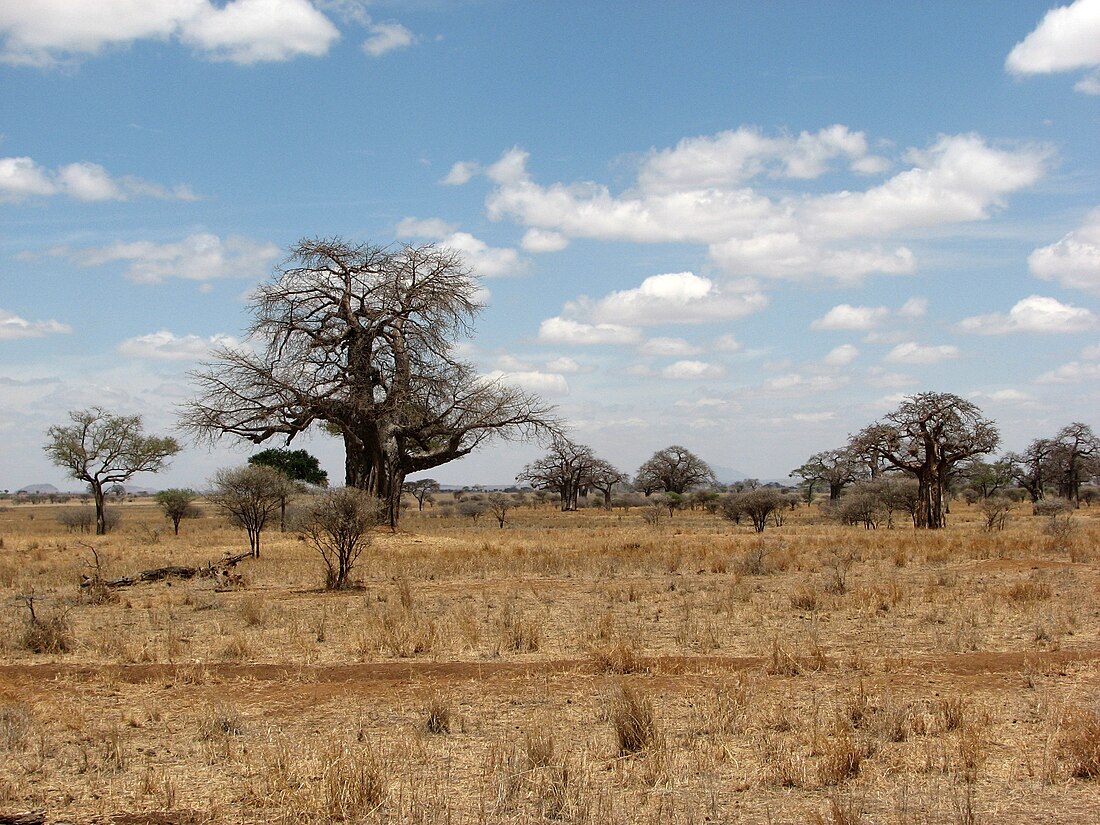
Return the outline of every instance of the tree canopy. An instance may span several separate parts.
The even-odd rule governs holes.
[[[686,448],[678,445],[673,445],[657,452],[640,467],[636,475],[635,484],[647,494],[659,490],[671,493],[682,494],[693,488],[716,484],[717,480],[713,471],[707,463]]]
[[[579,496],[589,488],[595,488],[603,494],[605,508],[610,510],[610,498],[612,486],[625,480],[626,476],[605,460],[597,458],[591,448],[560,436],[554,439],[547,454],[539,459],[525,466],[516,477],[517,482],[528,483],[535,489],[558,493],[562,511],[577,510]]]
[[[391,525],[398,519],[403,478],[462,457],[495,437],[525,437],[558,428],[551,409],[535,395],[481,375],[454,354],[455,340],[469,333],[479,309],[477,282],[457,252],[431,246],[387,248],[332,239],[301,240],[268,283],[261,285],[252,296],[247,346],[218,348],[213,360],[193,375],[200,392],[186,407],[182,424],[201,436],[235,435],[259,443],[278,436],[289,444],[294,437],[318,424],[341,437],[345,448],[345,482],[384,500]]]
[[[316,486],[325,487],[328,483],[328,474],[320,466],[319,460],[304,449],[294,450],[270,448],[249,457],[247,464],[268,466],[280,471],[290,479]]]
[[[917,527],[935,529],[945,526],[945,490],[955,465],[967,459],[992,452],[999,442],[999,433],[993,422],[985,418],[978,407],[954,394],[925,392],[907,397],[897,409],[856,435],[852,441],[852,450],[861,455],[876,454],[890,466],[914,476],[919,484],[918,509],[914,520]]]
[[[47,442],[44,449],[53,463],[67,470],[72,478],[88,483],[96,502],[96,535],[104,535],[107,530],[105,511],[105,491],[110,485],[121,484],[140,472],[157,472],[167,466],[168,460],[182,449],[173,437],[145,436],[141,416],[115,415],[98,406],[69,413],[72,425],[54,425],[47,430]]]

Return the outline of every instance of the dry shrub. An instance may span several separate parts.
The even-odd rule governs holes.
[[[434,619],[408,607],[403,604],[399,607],[391,608],[380,617],[377,635],[377,640],[381,648],[393,655],[402,658],[406,658],[429,653],[435,650],[439,640],[439,631]]]
[[[44,617],[33,617],[28,621],[20,642],[21,647],[34,653],[62,653],[70,651],[73,645],[71,631],[66,612],[56,611]]]
[[[860,825],[863,821],[863,800],[858,801],[850,796],[842,799],[836,794],[830,794],[828,811],[824,814],[817,812],[811,815],[810,822],[814,825]]]
[[[220,651],[221,658],[227,661],[246,661],[252,659],[254,655],[254,648],[250,640],[244,636],[239,634],[234,634],[226,643]]]
[[[451,732],[452,726],[452,714],[450,706],[446,699],[441,694],[433,694],[429,700],[426,710],[426,729],[432,734],[447,734]]]
[[[1017,582],[1007,589],[1005,594],[1011,601],[1019,603],[1026,603],[1050,599],[1054,593],[1051,586],[1047,581],[1028,579],[1030,580]]]
[[[796,610],[809,612],[813,612],[817,610],[820,604],[820,596],[816,588],[811,585],[802,584],[791,594],[790,599],[791,606]]]
[[[760,782],[765,785],[784,788],[797,788],[806,784],[806,771],[804,758],[787,741],[765,737],[761,743],[760,768]]]
[[[368,747],[351,748],[347,743],[335,743],[322,755],[322,786],[324,794],[325,811],[331,819],[352,822],[360,821],[379,807],[385,799],[387,780],[384,766]]]
[[[556,744],[552,730],[547,725],[538,725],[527,730],[525,738],[525,747],[526,765],[528,770],[550,766],[554,760]]]
[[[770,656],[766,665],[765,670],[769,675],[796,676],[800,674],[802,670],[798,660],[789,652],[780,645],[777,639],[773,639]]]
[[[568,760],[549,764],[534,772],[532,794],[536,803],[536,812],[539,817],[550,820],[559,820],[564,818],[569,805],[573,781],[573,770]]]
[[[817,766],[818,780],[824,785],[838,785],[858,774],[866,751],[853,734],[852,728],[846,724],[840,724],[832,737],[827,739],[822,750],[822,754]]]
[[[1070,776],[1081,779],[1100,779],[1100,710],[1095,707],[1089,708],[1073,705],[1064,712],[1060,721],[1059,732],[1056,742],[1058,756],[1065,765]]]
[[[0,749],[8,752],[23,751],[27,748],[33,721],[29,707],[23,703],[0,705]]]
[[[721,687],[708,696],[700,706],[699,721],[692,727],[695,734],[723,735],[735,734],[743,730],[746,710],[750,701],[749,688],[740,677],[735,684]]]
[[[500,643],[504,650],[522,653],[537,652],[541,644],[542,633],[541,628],[534,620],[526,616],[521,608],[512,602],[508,602],[502,607],[500,622]]]
[[[608,718],[613,727],[620,757],[646,751],[654,745],[657,733],[652,700],[643,692],[625,683],[618,687],[611,698]]]
[[[768,561],[770,550],[761,542],[746,550],[734,564],[734,572],[741,576],[762,576],[772,571]]]
[[[940,729],[945,732],[949,732],[957,730],[963,726],[966,715],[966,701],[960,697],[945,697],[936,704],[936,714],[940,723]]]
[[[808,641],[806,655],[796,656],[783,646],[774,637],[765,665],[765,672],[769,675],[786,676],[790,677],[797,676],[805,671],[816,672],[824,670],[828,667],[828,659],[823,649],[815,636],[811,635]]]
[[[976,783],[979,770],[986,759],[987,753],[987,744],[983,739],[977,725],[969,724],[959,730],[957,745],[957,771],[961,779],[968,785],[972,785]]]
[[[265,625],[269,620],[271,611],[270,606],[262,595],[252,594],[243,598],[238,605],[238,612],[247,627],[257,627]]]
[[[625,639],[619,639],[605,644],[592,645],[588,651],[590,657],[597,670],[618,674],[624,674],[644,672],[647,668],[636,646],[632,641]]]

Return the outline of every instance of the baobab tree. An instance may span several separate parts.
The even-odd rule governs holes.
[[[677,445],[673,445],[657,452],[640,467],[636,475],[635,484],[648,495],[654,491],[660,490],[681,495],[693,488],[717,484],[717,480],[713,471],[707,463],[684,447]]]
[[[897,409],[879,422],[864,429],[852,439],[853,449],[862,454],[872,452],[880,456],[887,464],[916,478],[919,486],[917,511],[914,521],[917,528],[937,529],[945,526],[945,490],[955,466],[966,459],[992,452],[999,442],[999,434],[994,423],[984,417],[978,407],[954,394],[923,392],[906,398]]]
[[[468,334],[479,311],[477,279],[456,252],[432,246],[385,248],[369,245],[350,245],[339,239],[301,240],[268,283],[261,285],[251,298],[252,321],[245,346],[216,348],[213,360],[192,375],[199,388],[198,396],[186,405],[181,424],[197,435],[211,440],[230,434],[259,443],[278,437],[286,442],[317,425],[343,439],[345,450],[345,483],[383,500],[391,527],[399,518],[402,484],[406,476],[458,459],[495,438],[529,437],[559,429],[551,410],[535,395],[484,376],[454,355],[455,340]]]
[[[588,446],[575,443],[564,437],[554,438],[547,455],[525,466],[516,477],[516,482],[529,484],[535,489],[558,494],[562,512],[576,510],[581,489],[591,484],[591,472],[597,459]]]
[[[1078,422],[1074,422],[1061,429],[1052,440],[1052,448],[1049,455],[1050,473],[1051,480],[1056,484],[1059,496],[1079,504],[1081,484],[1100,469],[1100,440],[1088,425]]]
[[[612,507],[612,491],[616,484],[625,484],[629,477],[605,460],[596,458],[590,467],[588,479],[588,486],[600,492],[603,497],[603,509],[610,511]]]

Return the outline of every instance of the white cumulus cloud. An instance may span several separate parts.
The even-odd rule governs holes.
[[[918,365],[932,364],[959,357],[959,349],[952,345],[924,345],[914,342],[905,342],[894,347],[885,357],[885,362]]]
[[[521,241],[521,245],[526,251],[538,253],[560,251],[568,246],[570,240],[565,236],[556,232],[533,228],[526,231]]]
[[[259,278],[265,276],[271,265],[282,253],[278,246],[241,237],[230,236],[223,239],[210,233],[195,233],[178,242],[158,243],[150,241],[120,242],[103,247],[82,249],[72,254],[80,265],[95,266],[115,262],[127,263],[126,276],[139,283],[159,283],[169,278],[205,281],[221,278]]]
[[[1037,380],[1040,383],[1077,383],[1085,381],[1094,381],[1100,378],[1100,363],[1083,363],[1079,361],[1071,361],[1039,376]]]
[[[1100,65],[1100,0],[1078,0],[1072,4],[1055,8],[1047,12],[1036,28],[1012,49],[1006,60],[1007,71],[1018,76],[1071,71],[1084,69],[1093,71],[1075,85],[1076,90],[1100,95],[1100,74],[1097,70]]]
[[[7,310],[0,309],[0,340],[9,340],[29,338],[37,338],[52,334],[65,334],[73,332],[71,326],[54,320],[38,321],[29,321]]]
[[[421,237],[439,240],[457,231],[458,225],[446,221],[440,218],[419,219],[414,217],[407,217],[398,222],[396,229],[397,237]]]
[[[119,354],[127,357],[144,359],[178,361],[196,361],[207,357],[213,348],[218,346],[235,347],[240,346],[240,341],[232,336],[224,335],[216,335],[205,338],[195,335],[178,336],[166,329],[154,333],[130,338],[120,342],[116,348]]]
[[[641,165],[635,185],[617,194],[600,182],[538,184],[526,169],[528,153],[518,148],[509,149],[487,172],[496,185],[485,202],[491,220],[511,219],[526,227],[570,238],[613,239],[647,243],[674,242],[704,244],[712,260],[732,275],[792,279],[822,278],[850,284],[870,274],[907,274],[917,269],[913,251],[889,237],[914,229],[937,227],[949,233],[958,224],[987,219],[1006,204],[1007,195],[1034,184],[1045,172],[1051,149],[1044,146],[997,147],[977,134],[943,135],[927,148],[907,150],[902,156],[908,167],[869,188],[793,194],[785,187],[773,195],[767,191],[768,181],[776,177],[791,179],[817,177],[838,157],[851,161],[866,160],[866,138],[839,125],[811,135],[772,138],[746,128],[709,137],[687,138],[671,149],[653,150]]]
[[[480,164],[473,161],[460,161],[453,164],[448,173],[440,182],[446,185],[463,185],[469,182],[481,169]]]
[[[95,55],[110,47],[124,47],[142,39],[177,39],[207,58],[244,64],[287,60],[301,55],[320,56],[341,36],[333,23],[307,0],[231,0],[225,3],[203,0],[38,0],[34,2],[0,2],[0,60],[17,65],[49,66],[68,59]]]
[[[590,324],[559,317],[545,319],[540,325],[538,338],[540,342],[576,345],[635,344],[643,338],[639,329],[616,324]]]
[[[1069,233],[1056,243],[1037,249],[1030,254],[1028,260],[1030,271],[1037,277],[1058,282],[1065,286],[1100,293],[1100,208],[1096,208],[1089,213],[1081,227]]]
[[[169,189],[163,185],[129,176],[115,177],[99,164],[84,162],[69,163],[53,170],[40,166],[31,157],[0,157],[0,202],[20,202],[30,197],[38,196],[43,197],[63,195],[85,202],[116,200],[127,200],[134,197],[151,197],[163,199],[194,200],[195,196],[189,187],[180,185]]]
[[[836,347],[826,354],[822,360],[825,365],[835,367],[840,367],[849,365],[858,357],[859,353],[858,348],[850,344],[845,344]]]
[[[409,47],[416,42],[416,37],[409,29],[399,23],[393,21],[372,24],[367,27],[371,33],[370,37],[363,43],[363,48],[366,53],[374,57],[379,57],[389,52]]]
[[[661,376],[666,379],[681,380],[696,380],[719,377],[724,374],[724,369],[719,365],[696,360],[681,360],[668,365],[661,370]]]
[[[702,352],[701,348],[681,338],[667,337],[656,337],[646,340],[639,349],[642,354],[656,356],[670,356],[674,357],[696,355]]]
[[[735,319],[763,310],[769,302],[763,293],[726,290],[710,279],[690,272],[681,272],[649,276],[636,288],[613,292],[598,300],[581,299],[566,306],[569,311],[600,323],[610,323],[637,326],[676,323],[701,323]]]
[[[567,395],[569,391],[568,383],[564,376],[560,374],[544,372],[535,370],[510,372],[497,370],[487,374],[486,378],[492,381],[501,381],[541,395]]]
[[[478,275],[489,278],[521,273],[526,270],[528,262],[520,257],[516,250],[509,248],[495,248],[469,233],[458,231],[456,226],[439,218],[418,219],[414,217],[406,217],[397,224],[398,237],[422,237],[438,242],[440,246],[449,248],[460,253],[468,266]]]
[[[958,325],[962,331],[980,334],[1035,333],[1075,333],[1096,327],[1096,317],[1090,310],[1065,304],[1051,297],[1032,295],[1019,301],[1005,314],[995,313],[964,318]]]
[[[860,331],[873,329],[889,316],[889,308],[883,307],[853,306],[845,303],[833,307],[822,317],[811,322],[811,328],[817,330],[827,330]]]

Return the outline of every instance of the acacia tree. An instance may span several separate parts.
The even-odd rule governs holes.
[[[173,437],[144,436],[141,416],[114,415],[98,406],[68,413],[72,424],[51,426],[47,431],[48,440],[44,448],[53,463],[68,470],[70,477],[87,483],[93,495],[96,511],[96,535],[105,535],[108,527],[105,512],[105,490],[111,485],[124,483],[138,472],[157,472],[167,466],[169,459],[180,451],[181,447]]]
[[[379,500],[358,489],[346,487],[321,493],[312,500],[299,524],[300,532],[320,554],[325,565],[325,587],[331,590],[343,589],[349,585],[351,573],[354,565],[371,540],[370,528],[379,523],[384,509]]]
[[[946,393],[924,392],[906,398],[896,410],[877,423],[866,428],[853,438],[853,448],[861,454],[876,453],[890,466],[915,476],[919,486],[915,527],[937,529],[945,526],[945,492],[952,472],[958,463],[974,456],[986,454],[994,450],[999,442],[999,434],[993,422],[985,418],[978,407],[954,394]]]
[[[862,458],[853,454],[849,449],[842,448],[823,451],[813,455],[802,465],[791,472],[789,476],[802,478],[809,484],[819,481],[828,486],[830,502],[838,500],[844,488],[866,475],[865,464]]]
[[[640,467],[636,475],[635,484],[648,495],[655,490],[662,490],[669,493],[683,494],[692,488],[716,484],[717,480],[713,471],[706,462],[682,446],[673,445],[657,452]]]
[[[271,467],[260,465],[247,465],[243,467],[218,470],[212,480],[212,489],[207,495],[208,500],[234,522],[246,530],[253,558],[259,558],[261,549],[261,535],[268,519],[290,492],[292,483],[285,475]]]
[[[541,458],[525,466],[516,477],[516,482],[529,484],[535,489],[548,491],[559,496],[562,512],[576,510],[581,489],[591,484],[591,475],[596,459],[591,448],[571,441],[560,435],[552,441],[549,452]]]
[[[201,512],[194,503],[198,496],[192,489],[172,488],[158,492],[155,496],[156,503],[163,511],[167,519],[171,521],[174,529],[174,534],[178,536],[180,524],[183,519],[194,518],[201,516]]]
[[[403,491],[412,495],[418,501],[418,510],[423,511],[424,501],[441,489],[440,483],[436,479],[427,478],[403,483]]]
[[[186,406],[182,425],[212,440],[229,433],[259,443],[277,436],[289,441],[317,424],[344,439],[345,482],[383,500],[391,527],[397,524],[404,478],[464,456],[495,437],[523,437],[558,429],[550,410],[538,397],[499,381],[486,379],[454,355],[455,338],[468,334],[479,310],[476,281],[458,253],[429,246],[389,249],[368,245],[350,245],[339,239],[306,239],[297,245],[269,283],[260,286],[252,296],[248,347],[220,347],[213,360],[193,375],[200,394]]]

